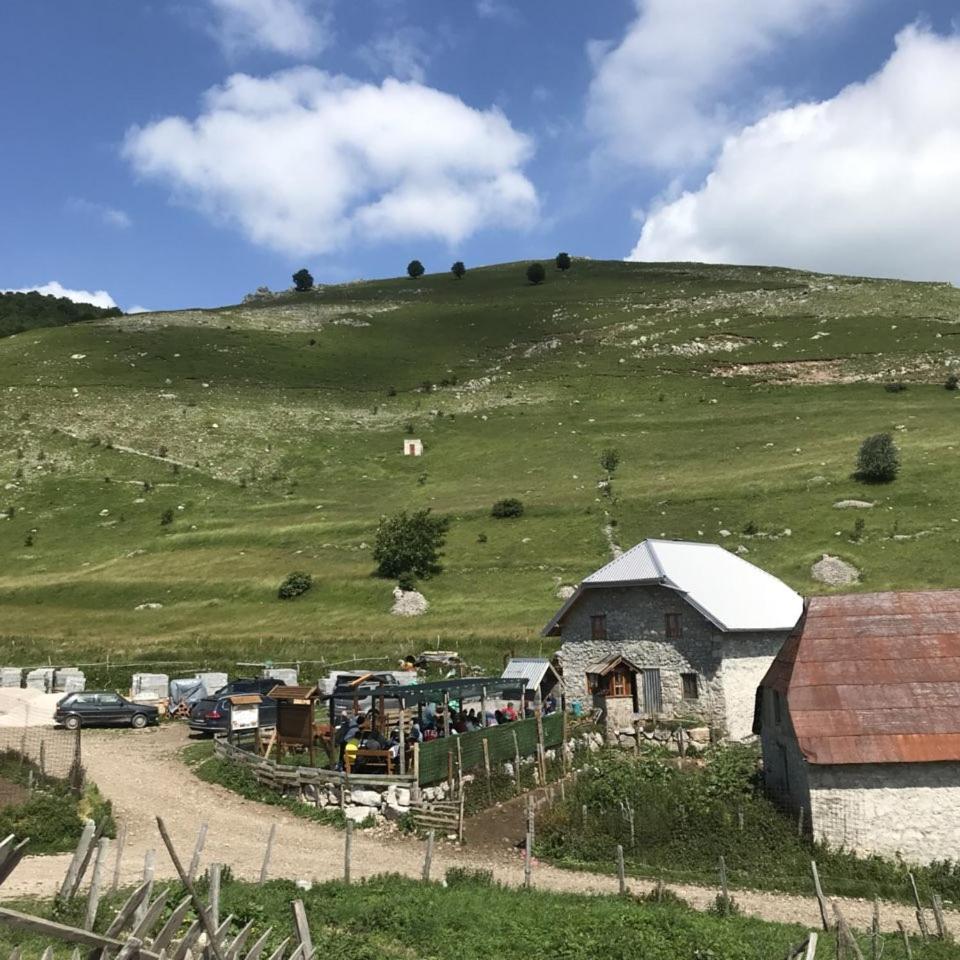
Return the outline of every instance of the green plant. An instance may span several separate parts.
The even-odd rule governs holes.
[[[529,265],[526,270],[526,279],[532,284],[537,285],[543,282],[546,277],[546,272],[542,263],[534,262]]]
[[[294,273],[292,277],[297,292],[308,292],[313,289],[314,283],[314,279],[310,273],[306,268],[302,268]]]
[[[865,528],[865,520],[862,518],[856,518],[853,528],[850,534],[850,539],[856,541],[860,541],[863,536]]]
[[[162,513],[160,519],[160,526],[166,526],[173,524],[175,514],[172,508],[166,508]]]
[[[416,587],[416,580],[412,573],[405,571],[398,576],[398,585],[399,589],[405,592],[415,591]]]
[[[301,596],[311,589],[312,585],[312,576],[307,573],[299,572],[295,571],[288,574],[281,584],[278,590],[278,599],[292,599]]]
[[[425,269],[422,263],[418,260],[414,259],[407,265],[407,272],[408,276],[414,279],[417,279],[424,275]]]
[[[600,456],[600,465],[609,478],[614,474],[620,462],[620,455],[618,450],[614,448],[608,448],[603,450]]]
[[[749,520],[743,528],[743,534],[747,536],[755,536],[759,532],[759,528],[757,524],[754,520]]]
[[[906,391],[908,389],[907,385],[899,381],[885,383],[884,388],[887,393],[897,393]]]
[[[947,391],[956,391],[960,385],[960,376],[955,373],[950,373],[947,377],[944,386]]]
[[[453,275],[458,279],[462,279],[466,272],[465,264],[461,261],[456,261],[451,268]]]
[[[477,536],[477,543],[484,544],[488,542],[488,538],[486,532],[480,531]]]
[[[492,870],[453,867],[446,870],[445,879],[447,888],[466,887],[472,887],[489,888],[494,886],[494,878]]]
[[[897,447],[890,433],[879,433],[865,439],[859,449],[854,477],[862,482],[869,483],[887,483],[896,479],[900,466],[900,459]]]
[[[390,518],[382,517],[378,527],[373,555],[379,576],[392,579],[404,574],[413,574],[421,578],[427,578],[440,572],[443,568],[439,562],[449,526],[449,519],[442,517],[434,516],[428,508],[411,513],[404,510]]]
[[[507,518],[518,518],[524,514],[524,505],[518,498],[505,498],[495,502],[491,509],[491,516],[498,519]]]
[[[565,252],[562,252],[557,255],[555,262],[558,269],[564,272],[571,268],[571,258],[569,254]]]

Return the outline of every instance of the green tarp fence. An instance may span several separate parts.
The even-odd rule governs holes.
[[[448,772],[448,755],[453,757],[454,769],[456,769],[459,742],[463,772],[483,767],[484,759],[482,743],[488,741],[491,765],[513,760],[515,756],[514,733],[522,757],[535,756],[537,743],[537,728],[535,719],[526,719],[480,730],[421,743],[419,749],[419,783],[424,786],[431,785],[446,779]],[[563,719],[561,714],[556,713],[543,718],[544,745],[546,749],[560,746],[563,734]]]

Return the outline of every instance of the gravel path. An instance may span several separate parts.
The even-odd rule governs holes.
[[[88,731],[84,736],[84,757],[89,776],[112,802],[119,823],[125,824],[127,839],[122,865],[122,882],[132,884],[139,877],[147,850],[157,850],[157,877],[172,877],[175,872],[159,837],[154,818],[162,815],[182,859],[189,860],[201,821],[210,823],[203,861],[228,863],[237,877],[257,879],[270,826],[277,823],[277,838],[271,863],[270,875],[323,882],[343,875],[343,833],[297,817],[284,810],[243,799],[221,787],[198,780],[176,756],[189,739],[184,725],[174,724],[142,731]],[[353,878],[390,872],[419,877],[422,866],[423,843],[378,830],[354,832]],[[734,896],[745,912],[768,920],[800,923],[815,929],[819,927],[819,909],[814,898],[736,890]],[[523,879],[522,859],[510,851],[484,853],[440,843],[434,857],[434,876],[439,877],[451,866],[470,866],[492,870],[499,881],[519,886]],[[26,858],[0,890],[2,898],[53,895],[66,870],[69,855]],[[578,893],[610,893],[616,890],[616,878],[558,869],[538,863],[534,871],[535,887]],[[909,929],[917,927],[913,911],[903,904],[883,903],[880,912],[884,929],[895,930],[898,919]],[[862,900],[837,900],[851,925],[869,928],[872,905]],[[671,889],[701,910],[712,904],[717,891],[711,888],[671,884]],[[652,885],[648,881],[630,880],[630,892],[645,893]],[[950,912],[946,921],[955,934],[960,934],[960,915]]]

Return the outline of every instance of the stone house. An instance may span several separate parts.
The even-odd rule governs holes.
[[[766,674],[757,693],[755,728],[761,739],[766,787],[797,814],[800,810],[813,837],[861,854],[877,854],[919,864],[960,857],[960,590],[817,597],[808,601],[802,621]]]
[[[560,654],[567,699],[604,710],[608,731],[631,726],[635,718],[686,719],[703,722],[730,739],[742,739],[751,735],[756,688],[802,613],[803,599],[779,580],[717,544],[647,539],[586,578],[543,631],[544,636],[560,636],[562,643]]]

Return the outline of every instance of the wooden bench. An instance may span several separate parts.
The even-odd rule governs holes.
[[[393,765],[394,759],[390,750],[379,750],[359,749],[352,756],[349,751],[345,757],[346,772],[351,774],[353,764],[356,760],[361,759],[365,760],[365,765],[372,765],[383,767],[387,775],[393,775]]]

